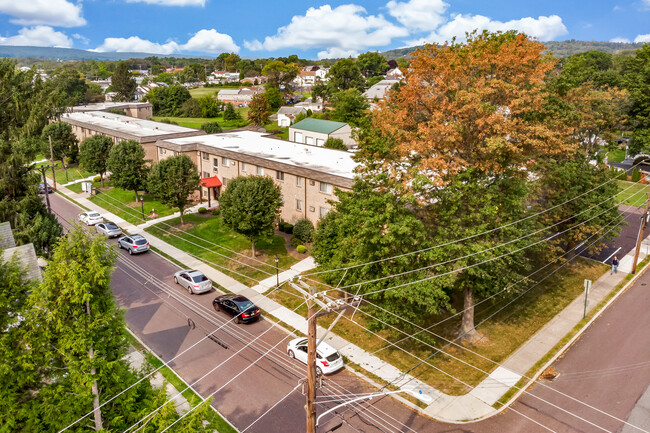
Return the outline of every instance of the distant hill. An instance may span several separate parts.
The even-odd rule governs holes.
[[[565,57],[570,55],[593,50],[598,51],[613,53],[629,50],[635,50],[642,47],[643,43],[626,43],[610,42],[572,40],[562,41],[549,41],[544,43],[549,51],[553,53],[556,58]],[[389,60],[396,59],[408,56],[412,52],[424,46],[424,45],[391,50],[381,53]]]
[[[97,52],[84,50],[64,48],[21,46],[0,46],[0,57],[19,58],[26,59],[30,58],[37,59],[42,59],[58,61],[102,60],[109,61],[125,60],[133,58],[143,58],[155,56],[160,57],[193,58],[214,58],[214,56],[181,55],[183,54],[164,55],[148,53],[134,52]]]

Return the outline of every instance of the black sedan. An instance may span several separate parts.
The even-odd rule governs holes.
[[[260,315],[260,309],[253,304],[248,298],[238,295],[227,294],[218,297],[213,300],[213,306],[216,311],[223,311],[235,317],[235,321],[238,323],[248,323],[259,319]]]

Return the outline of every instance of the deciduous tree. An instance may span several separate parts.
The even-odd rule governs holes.
[[[180,212],[181,225],[184,223],[183,214],[184,210],[191,199],[191,195],[199,188],[199,183],[200,179],[196,165],[191,160],[188,156],[181,154],[163,160],[153,165],[147,183],[149,191],[161,201],[161,202],[178,208]]]
[[[259,94],[254,95],[249,105],[248,119],[256,126],[263,126],[269,122],[270,109],[268,101],[264,94],[259,93]]]
[[[113,146],[110,151],[107,163],[107,168],[111,173],[110,179],[115,187],[134,191],[135,197],[135,201],[138,201],[138,191],[143,189],[149,172],[145,158],[145,153],[141,144],[133,140],[124,140]]]
[[[350,125],[358,127],[367,117],[366,111],[369,107],[369,104],[365,96],[357,89],[353,88],[335,93],[330,100],[334,110],[331,116],[331,120],[349,123]]]
[[[252,257],[255,257],[255,240],[265,236],[272,235],[275,222],[279,215],[282,202],[280,189],[270,177],[258,176],[243,176],[232,179],[228,184],[227,189],[219,196],[219,204],[224,222],[235,231],[245,236],[251,241]]]
[[[355,60],[348,58],[338,60],[330,69],[328,74],[329,80],[328,86],[332,89],[332,93],[338,91],[354,88],[361,90],[363,90],[365,86],[365,80],[361,73],[359,66]]]
[[[367,78],[374,76],[377,76],[385,74],[389,67],[389,66],[385,57],[377,52],[370,52],[370,51],[359,55],[357,59],[357,63],[362,74]]]
[[[96,134],[85,139],[80,145],[80,164],[87,170],[94,173],[98,173],[101,177],[102,187],[104,186],[104,175],[107,170],[107,163],[113,144],[113,140],[109,137],[100,134]]]

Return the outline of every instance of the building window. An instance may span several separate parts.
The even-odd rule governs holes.
[[[328,183],[324,182],[320,182],[320,186],[319,188],[320,192],[324,193],[331,194],[332,190],[332,185]]]
[[[205,160],[209,160],[209,156],[207,152],[202,152],[202,159]]]
[[[284,172],[280,171],[276,171],[276,180],[283,181],[284,181]]]
[[[284,195],[280,195],[280,199],[282,204],[284,204],[285,200],[284,199]]]
[[[159,149],[159,154],[165,154],[165,149],[161,147]]]
[[[229,179],[225,177],[222,180],[222,185],[225,187],[227,184]]]
[[[325,217],[329,211],[330,210],[329,208],[321,207],[319,209],[320,213],[320,217]]]
[[[218,158],[213,158],[213,171],[217,172],[218,170],[219,163],[218,162]]]
[[[298,199],[296,201],[296,210],[301,211],[302,209],[303,204],[302,200]]]
[[[323,140],[325,139],[317,138],[316,141],[316,145],[318,146],[322,146],[320,147],[324,146],[325,141]]]
[[[264,174],[264,168],[259,166],[258,166],[256,171],[257,175],[263,176]]]
[[[312,137],[306,137],[305,140],[305,144],[309,145],[313,145],[314,143],[314,138]]]
[[[210,173],[208,172],[203,172],[203,177],[206,178],[210,177]]]
[[[302,187],[303,183],[303,177],[299,176],[297,176],[296,179],[296,186],[301,187]]]
[[[222,157],[222,166],[227,167],[229,164],[229,159],[226,157]]]
[[[241,171],[246,172],[247,170],[247,164],[245,162],[241,162]]]

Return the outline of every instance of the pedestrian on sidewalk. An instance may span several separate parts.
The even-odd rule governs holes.
[[[619,263],[617,256],[614,256],[613,260],[612,261],[612,265],[611,274],[617,273],[617,271]]]

